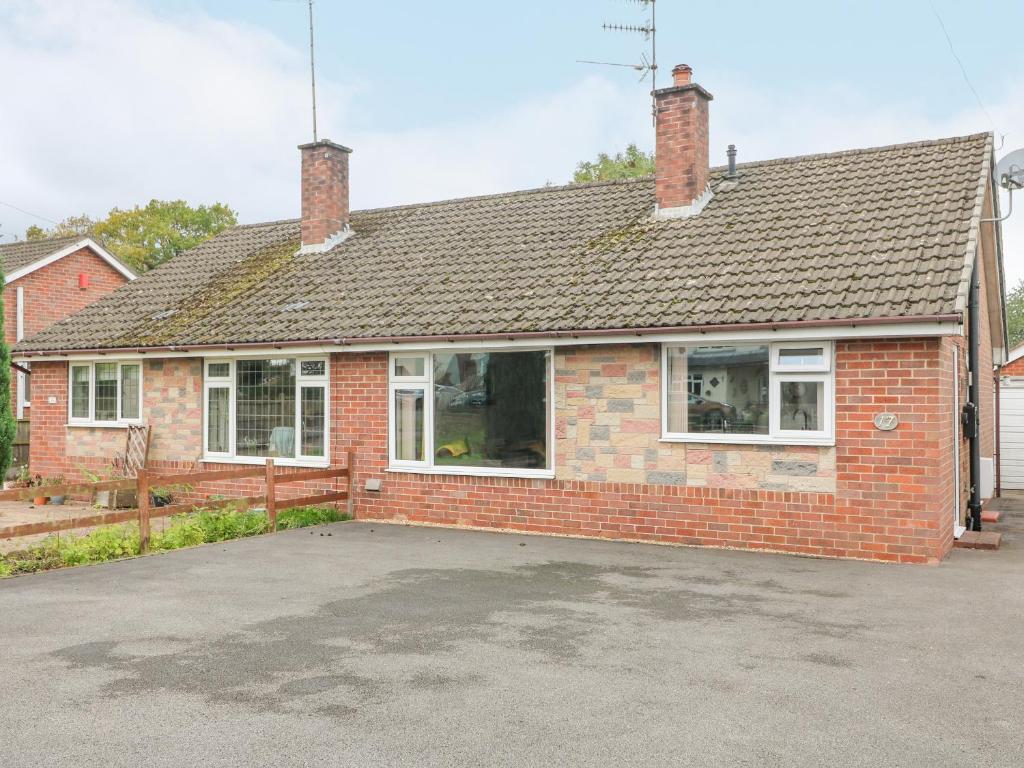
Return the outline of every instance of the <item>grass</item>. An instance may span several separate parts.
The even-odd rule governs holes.
[[[140,551],[140,538],[137,522],[126,524],[101,526],[81,536],[48,537],[37,545],[0,556],[0,577],[65,567],[106,562],[138,555]],[[192,513],[172,517],[165,529],[151,536],[150,551],[159,552],[263,534],[270,530],[269,519],[265,511],[230,509],[211,510],[199,508]],[[350,519],[348,515],[333,508],[311,506],[284,510],[278,514],[278,529],[295,529]]]

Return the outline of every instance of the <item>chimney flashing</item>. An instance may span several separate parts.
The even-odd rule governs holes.
[[[692,201],[689,205],[685,205],[668,208],[660,208],[656,203],[653,219],[658,220],[676,220],[690,218],[700,213],[712,199],[714,195],[712,190],[709,184],[699,196]]]
[[[324,242],[320,243],[301,244],[297,252],[297,255],[325,253],[331,250],[349,238],[354,232],[347,223],[342,230],[328,237]]]

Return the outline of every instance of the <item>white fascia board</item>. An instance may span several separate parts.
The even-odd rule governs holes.
[[[554,347],[613,345],[655,343],[700,344],[770,341],[821,341],[845,339],[905,338],[963,335],[962,324],[957,322],[922,322],[873,325],[771,329],[759,330],[692,332],[673,332],[661,334],[628,334],[601,336],[569,336],[474,340],[458,338],[402,342],[328,343],[288,346],[269,344],[258,347],[241,345],[233,349],[196,347],[187,350],[113,351],[106,353],[69,351],[61,354],[33,355],[14,355],[15,362],[64,361],[73,358],[119,360],[185,358],[260,358],[270,353],[276,356],[318,356],[341,352],[398,351],[426,351],[442,349],[486,350],[507,349],[545,349]]]
[[[1006,361],[1008,363],[1012,362],[1024,356],[1024,343],[1020,343],[1009,351]]]
[[[87,246],[113,268],[129,280],[137,280],[137,275],[118,260],[108,251],[91,238],[86,237],[39,260],[12,272],[5,277],[8,284],[51,264]]]

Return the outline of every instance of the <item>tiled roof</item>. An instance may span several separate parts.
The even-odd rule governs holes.
[[[68,237],[34,240],[0,244],[0,264],[5,275],[30,265],[74,243],[82,240],[85,236],[77,235]]]
[[[721,167],[712,170],[713,199],[699,215],[681,221],[651,221],[655,189],[652,178],[540,189],[501,195],[353,212],[351,237],[325,255],[296,255],[300,224],[288,221],[234,227],[17,347],[19,351],[109,348],[639,328],[941,315],[955,312],[975,209],[991,145],[987,133],[967,137],[739,165],[739,179],[727,180]]]

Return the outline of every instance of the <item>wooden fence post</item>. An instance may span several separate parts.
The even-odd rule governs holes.
[[[266,507],[271,531],[277,531],[277,508],[275,494],[275,467],[273,458],[268,458],[266,465]]]
[[[350,448],[347,453],[348,483],[347,496],[346,500],[347,506],[347,512],[350,519],[354,519],[354,497],[356,485],[355,474],[355,449]]]
[[[146,469],[139,469],[137,473],[137,500],[139,520],[140,542],[140,554],[148,553],[150,540],[150,513],[149,480]]]

